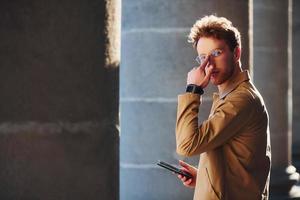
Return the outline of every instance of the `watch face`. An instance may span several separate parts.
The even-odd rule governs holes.
[[[201,95],[204,93],[203,89],[199,86],[192,84],[191,84],[187,86],[186,91],[187,92],[193,93]]]
[[[187,92],[188,92],[192,93],[193,91],[193,84],[192,86],[191,84],[187,86],[186,91]]]

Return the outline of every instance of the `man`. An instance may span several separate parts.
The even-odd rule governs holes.
[[[195,188],[194,195],[194,200],[248,200],[268,199],[269,180],[271,164],[271,154],[269,134],[268,114],[262,97],[249,78],[248,71],[242,71],[240,59],[241,55],[241,44],[239,31],[226,18],[210,15],[198,20],[191,29],[189,40],[197,50],[199,66],[194,68],[188,73],[186,93],[178,95],[178,103],[176,133],[177,154],[187,156],[200,155],[198,169],[182,161],[179,162],[183,170],[192,174],[193,178],[188,180],[182,176],[178,176],[185,186]],[[209,118],[198,125],[198,115],[203,90],[210,82],[218,87],[218,93],[214,93],[212,106]]]

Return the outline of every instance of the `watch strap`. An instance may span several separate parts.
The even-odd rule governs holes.
[[[202,88],[200,88],[202,87],[194,84],[189,84],[188,86],[187,84],[186,91],[187,92],[197,94],[202,95],[204,92]]]

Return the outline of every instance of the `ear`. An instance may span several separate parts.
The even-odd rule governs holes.
[[[233,53],[234,54],[234,58],[236,62],[240,60],[241,56],[241,48],[238,46],[236,46]]]

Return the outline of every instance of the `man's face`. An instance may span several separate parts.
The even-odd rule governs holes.
[[[210,37],[204,37],[200,38],[197,44],[197,52],[199,57],[201,58],[205,58],[206,56],[210,56],[209,61],[207,68],[210,66],[213,68],[213,71],[210,78],[211,83],[215,85],[219,85],[225,82],[230,79],[234,71],[235,64],[234,53],[230,50],[228,46],[224,40],[220,40]]]

